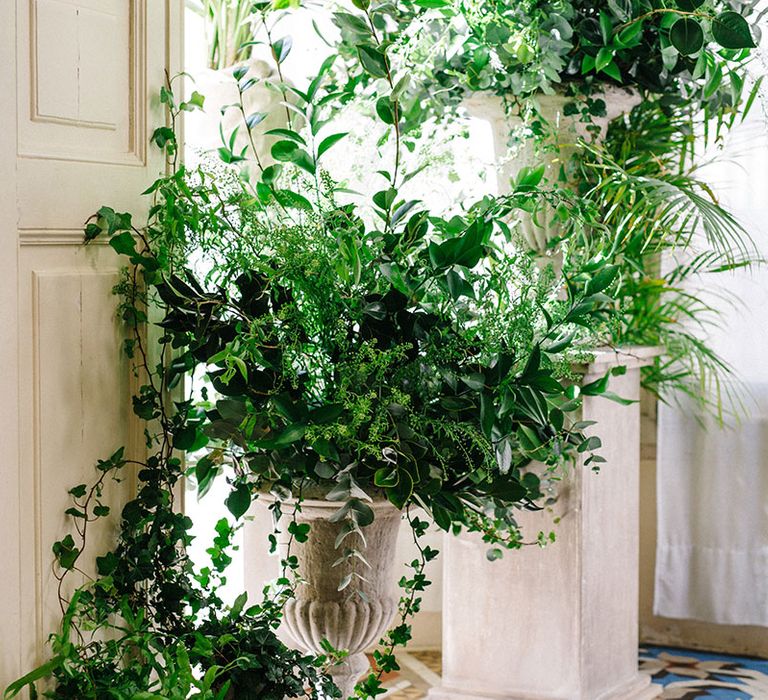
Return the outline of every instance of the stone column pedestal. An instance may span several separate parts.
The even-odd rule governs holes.
[[[590,467],[574,466],[560,486],[560,497],[552,512],[524,513],[519,520],[529,541],[541,530],[555,530],[558,539],[543,550],[534,545],[506,553],[502,559],[491,563],[486,557],[488,546],[472,535],[445,539],[444,565],[443,684],[430,692],[429,700],[644,700],[658,697],[661,690],[638,672],[639,470],[639,404],[624,406],[603,398],[584,397],[583,419],[598,421],[589,431],[603,438],[601,453],[608,461],[594,474]],[[627,374],[611,378],[610,389],[624,398],[639,399],[639,371],[656,353],[652,348],[600,353],[588,373],[596,379],[613,366],[626,365]],[[553,526],[553,516],[563,518]]]

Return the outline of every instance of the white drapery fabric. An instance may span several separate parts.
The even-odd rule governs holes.
[[[713,418],[697,421],[694,406],[664,406],[660,407],[657,484],[658,490],[658,527],[654,611],[656,615],[724,624],[768,626],[768,268],[718,275],[712,280],[739,299],[743,307],[724,308],[723,327],[711,331],[710,342],[723,358],[732,364],[747,389],[745,401],[749,415],[733,427],[721,428]],[[735,131],[712,174],[718,186],[718,195],[749,231],[764,259],[768,257],[768,140],[765,115],[757,104],[751,117]]]

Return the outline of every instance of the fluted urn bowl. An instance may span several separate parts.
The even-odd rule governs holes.
[[[549,124],[551,131],[539,144],[529,136],[520,136],[520,129],[526,125],[520,116],[508,115],[501,98],[491,93],[477,92],[463,102],[469,117],[488,123],[491,129],[495,154],[497,191],[500,195],[510,191],[510,180],[524,167],[545,166],[544,182],[554,183],[558,181],[561,167],[566,164],[576,150],[579,139],[598,143],[604,139],[611,120],[629,112],[641,101],[638,92],[622,88],[608,86],[594,97],[603,99],[606,105],[606,114],[602,117],[594,117],[588,125],[580,120],[580,115],[567,115],[564,107],[575,99],[562,94],[538,95],[536,99],[540,116]],[[550,244],[562,234],[562,225],[551,205],[543,204],[534,217],[521,211],[516,215],[522,239],[529,249],[540,255],[551,254]],[[588,126],[597,127],[591,134]],[[560,266],[554,258],[555,268]]]
[[[364,651],[375,645],[388,628],[396,612],[398,601],[395,594],[394,567],[396,541],[402,513],[386,500],[376,500],[369,504],[375,515],[374,521],[364,528],[365,545],[357,534],[350,534],[337,549],[336,542],[345,521],[333,522],[329,519],[340,509],[341,503],[318,500],[304,500],[296,517],[296,522],[310,524],[308,540],[302,543],[294,541],[290,553],[298,558],[298,573],[303,581],[285,607],[283,628],[296,647],[307,653],[324,655],[323,641],[327,640],[336,650],[346,650],[348,655],[343,662],[329,669],[331,676],[346,698],[353,694],[356,683],[371,668]],[[334,566],[346,547],[360,550],[370,568],[355,558]],[[286,501],[281,529],[285,531],[294,504]],[[339,586],[354,569],[363,576],[364,580],[355,577],[342,591]]]

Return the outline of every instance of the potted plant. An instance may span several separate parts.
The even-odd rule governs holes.
[[[178,115],[200,107],[201,98],[179,101],[169,84],[162,92],[172,125],[155,130],[152,141],[167,152],[169,171],[145,192],[153,200],[145,225],[104,206],[86,226],[86,239],[103,237],[131,266],[119,288],[122,315],[134,332],[125,347],[147,376],[133,402],[136,414],[148,422],[149,458],[138,460],[140,491],[120,514],[121,534],[115,549],[98,558],[99,577],[62,601],[66,611],[52,660],[12,686],[11,693],[53,674],[61,698],[76,681],[83,697],[97,697],[101,683],[133,683],[138,695],[187,682],[194,668],[204,671],[200,697],[241,697],[257,681],[273,680],[274,695],[337,694],[324,680],[323,670],[349,695],[367,664],[358,654],[398,616],[375,655],[376,669],[358,689],[363,696],[379,693],[381,675],[396,667],[392,649],[409,639],[408,617],[418,608],[420,591],[429,583],[423,569],[438,552],[422,545],[398,604],[386,594],[394,533],[404,512],[417,542],[428,525],[412,512],[418,505],[441,527],[475,530],[497,549],[523,544],[514,516],[519,508],[538,508],[542,479],[557,480],[558,468],[577,454],[598,465],[600,441],[575,419],[581,396],[606,393],[607,376],[580,388],[571,366],[610,317],[611,266],[592,266],[563,296],[556,281],[523,251],[515,256],[506,217],[540,195],[531,181],[502,198],[481,200],[462,217],[435,217],[398,194],[404,178],[399,149],[397,79],[380,44],[371,41],[362,51],[365,68],[384,80],[389,106],[381,120],[394,124],[397,145],[392,168],[381,172],[383,186],[370,200],[341,202],[344,192],[323,171],[320,159],[346,135],[332,130],[336,91],[327,61],[307,91],[292,89],[303,130],[280,128],[270,154],[277,164],[265,165],[250,135],[264,126],[249,117],[242,98],[255,84],[245,75],[233,74],[240,99],[234,109],[252,148],[239,151],[228,133],[220,155],[228,166],[179,166]],[[189,521],[174,510],[174,487],[184,473],[183,452],[191,453],[191,472],[203,492],[217,476],[225,475],[232,489],[226,504],[236,520],[245,516],[253,500],[267,501],[278,524],[271,546],[282,551],[283,575],[265,600],[247,608],[244,596],[228,609],[215,593],[233,526],[222,522],[213,550],[214,568],[194,573],[187,555]],[[83,525],[107,515],[99,499],[106,480],[131,462],[119,451],[99,465],[101,476],[94,487],[76,486],[70,516]],[[53,546],[62,574],[75,569],[83,544],[67,536]],[[284,648],[274,637],[273,629],[282,617],[310,658]],[[168,396],[189,376],[205,377],[201,400]],[[145,329],[151,308],[160,328],[158,364],[150,360]],[[115,643],[90,637],[90,630],[128,630]],[[258,171],[257,182],[244,180],[236,168],[242,164]],[[132,663],[134,648],[146,661]],[[88,625],[88,638],[73,636]]]
[[[699,404],[720,411],[723,403],[705,398],[729,369],[707,345],[702,328],[715,319],[705,298],[682,290],[683,281],[693,282],[702,271],[725,271],[758,259],[747,234],[715,198],[696,161],[697,134],[715,142],[752,107],[762,80],[750,80],[747,70],[759,29],[755,3],[634,1],[601,3],[578,1],[477,3],[417,1],[371,7],[372,24],[384,39],[392,61],[407,68],[411,78],[399,91],[403,138],[417,134],[427,118],[454,119],[465,105],[491,123],[501,189],[522,170],[544,165],[537,187],[577,195],[581,215],[574,217],[563,204],[558,212],[544,197],[531,203],[530,216],[516,217],[515,224],[524,242],[557,270],[577,269],[594,256],[609,256],[618,266],[623,324],[612,333],[611,342],[667,343],[667,353],[643,373],[645,386],[670,401],[678,389],[698,395]],[[360,90],[371,82],[366,71],[355,71],[354,47],[365,35],[366,25],[343,11],[335,16],[344,41],[341,50]],[[661,275],[661,254],[682,259],[695,240],[703,242],[695,265],[675,264],[673,273]],[[641,101],[629,125],[616,118]],[[609,119],[621,138],[605,141]]]

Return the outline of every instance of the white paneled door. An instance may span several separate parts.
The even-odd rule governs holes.
[[[110,291],[118,277],[118,259],[107,245],[82,246],[82,225],[103,203],[119,210],[141,212],[141,192],[163,168],[162,158],[148,145],[151,131],[163,118],[156,96],[166,74],[181,70],[183,0],[0,0],[0,690],[19,673],[46,658],[46,637],[55,627],[59,614],[52,570],[51,544],[71,527],[63,514],[71,486],[93,480],[95,462],[122,445],[137,449],[140,442],[130,409],[131,377],[121,354],[122,333]],[[103,530],[91,543],[94,554],[113,534]],[[113,485],[111,499],[119,503],[130,485]]]

